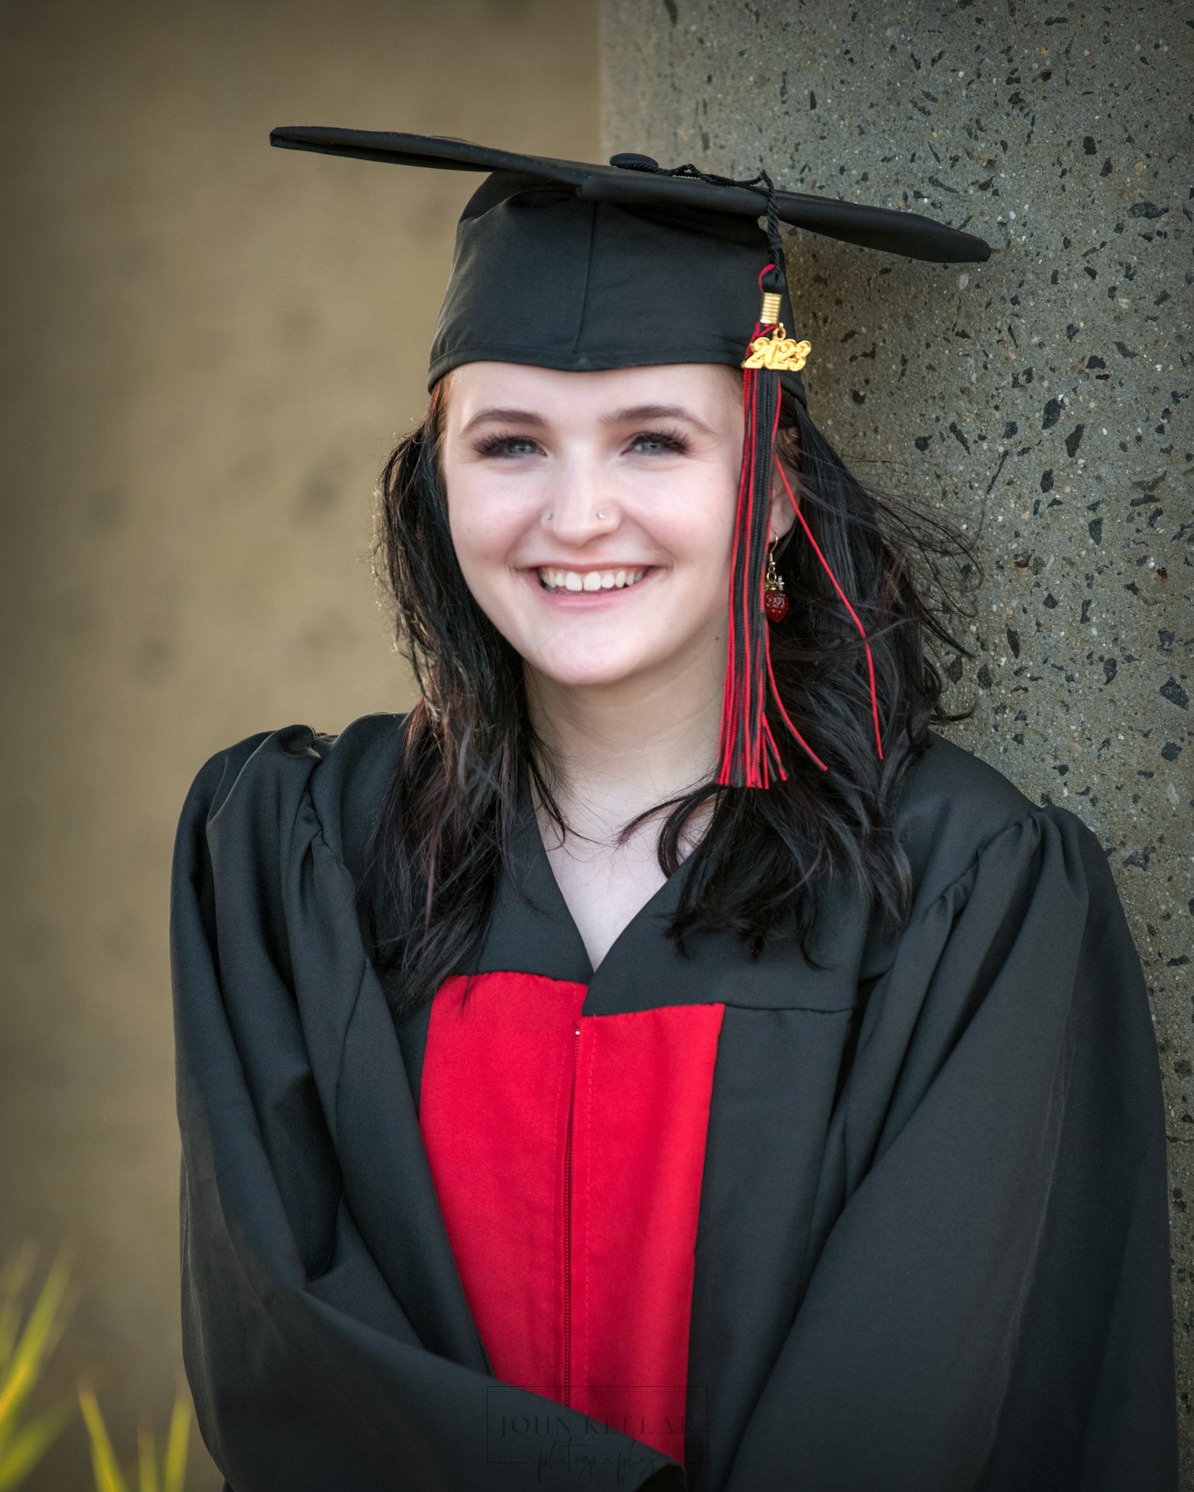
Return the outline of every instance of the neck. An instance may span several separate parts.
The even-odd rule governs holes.
[[[632,681],[612,687],[566,687],[527,671],[527,695],[532,725],[549,752],[555,775],[553,791],[570,827],[581,833],[614,834],[631,818],[659,802],[677,797],[709,781],[717,768],[723,676],[707,669],[664,681]]]

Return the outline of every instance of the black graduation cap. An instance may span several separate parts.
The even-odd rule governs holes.
[[[848,243],[936,262],[983,261],[991,251],[983,240],[915,214],[769,188],[764,177],[747,186],[684,167],[668,172],[646,155],[616,154],[608,166],[524,155],[443,137],[322,127],[281,127],[271,131],[271,145],[412,166],[490,173],[460,217],[454,265],[431,352],[430,383],[466,361],[500,360],[580,371],[623,366],[708,361],[740,365],[759,312],[759,272],[774,256],[774,246],[757,221],[771,208],[777,220]],[[795,333],[792,307],[781,283],[781,321]],[[787,380],[802,397],[798,378]]]
[[[691,164],[668,170],[646,155],[619,154],[606,166],[524,155],[443,137],[322,127],[280,127],[271,132],[271,145],[405,165],[488,173],[459,219],[454,262],[431,350],[429,386],[459,365],[473,361],[507,361],[570,371],[706,362],[743,368],[746,421],[730,603],[730,638],[718,781],[724,785],[767,787],[772,774],[785,775],[764,709],[770,695],[779,716],[818,767],[825,768],[784,711],[771,675],[763,590],[781,379],[803,401],[800,373],[808,353],[786,284],[780,222],[865,247],[936,262],[985,261],[991,252],[984,240],[918,215],[776,189],[765,172],[744,182],[701,172]],[[866,645],[877,750],[882,755],[874,671],[864,628],[829,572]],[[821,552],[793,496],[797,517],[819,557]]]

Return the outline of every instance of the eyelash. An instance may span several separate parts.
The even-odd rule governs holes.
[[[686,454],[689,449],[689,442],[680,434],[653,430],[640,432],[632,438],[636,441],[650,441],[662,446],[664,451],[669,454]]]
[[[535,444],[530,438],[523,436],[506,435],[495,433],[475,441],[474,450],[483,457],[510,456],[515,454],[510,448],[514,446]]]
[[[512,447],[537,445],[530,436],[495,433],[476,441],[474,448],[479,456],[486,457],[516,459],[523,453],[515,451]],[[636,433],[631,439],[632,446],[637,442],[648,441],[662,448],[661,454],[688,454],[689,442],[681,434],[657,430],[646,430]]]

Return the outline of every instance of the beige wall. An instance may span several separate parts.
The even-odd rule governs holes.
[[[426,354],[457,212],[476,181],[267,149],[268,128],[277,123],[329,123],[453,134],[546,153],[592,159],[598,148],[595,3],[545,0],[213,0],[187,7],[133,0],[6,0],[0,11],[0,116],[5,164],[0,226],[0,407],[5,734],[0,816],[5,854],[0,916],[0,1254],[20,1238],[75,1245],[79,1301],[56,1360],[59,1385],[91,1371],[126,1455],[138,1417],[165,1423],[178,1362],[175,1128],[166,939],[168,863],[177,811],[194,771],[211,752],[252,732],[301,721],[333,731],[360,713],[402,707],[410,689],[369,576],[371,486],[391,443],[421,412]],[[91,1485],[77,1425],[29,1486],[65,1492]],[[214,1484],[197,1455],[191,1488]]]

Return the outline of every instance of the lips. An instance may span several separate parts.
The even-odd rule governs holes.
[[[592,593],[628,588],[639,583],[647,573],[647,567],[634,568],[620,567],[598,570],[579,571],[558,567],[540,567],[537,571],[542,587],[554,594],[567,593],[571,594]]]

